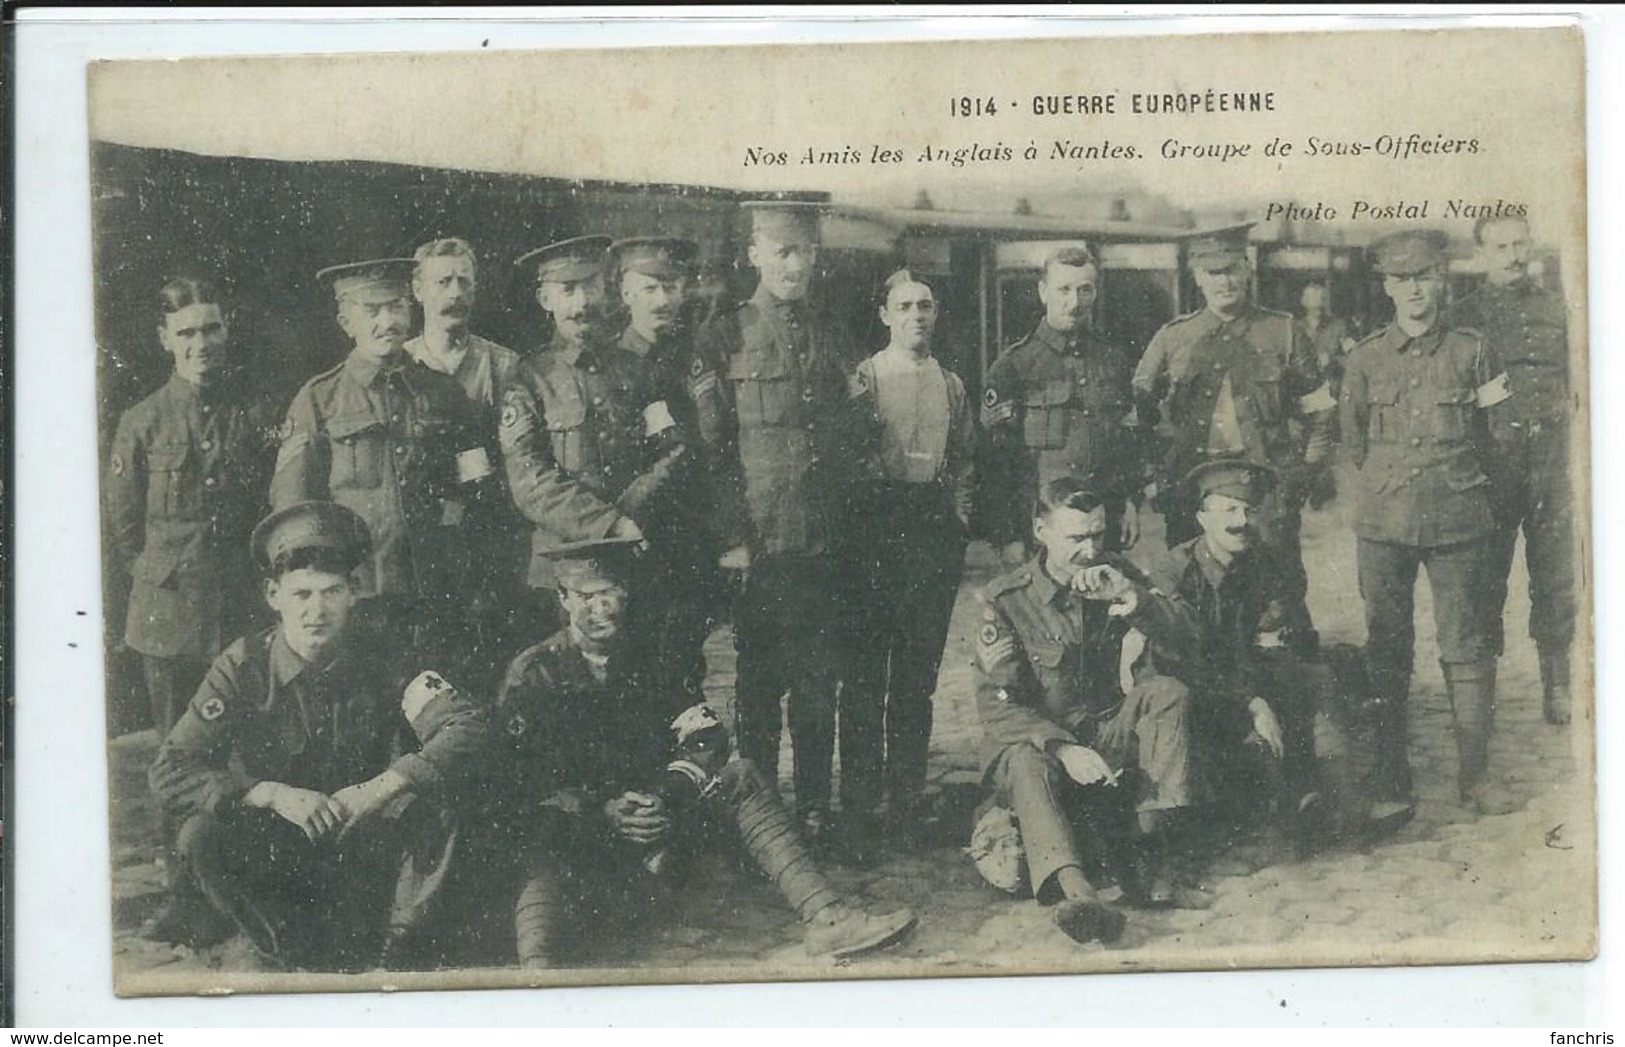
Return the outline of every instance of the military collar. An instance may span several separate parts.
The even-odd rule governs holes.
[[[1091,328],[1084,327],[1073,333],[1062,332],[1053,327],[1046,319],[1040,320],[1032,338],[1059,355],[1082,355],[1091,340]]]
[[[475,346],[476,336],[465,326],[460,337],[450,340],[444,357],[438,356],[431,350],[425,333],[421,333],[406,342],[403,348],[407,356],[428,369],[451,375],[457,375],[467,363]],[[449,370],[442,367],[447,364],[451,365]]]
[[[358,350],[353,349],[345,361],[344,368],[362,386],[372,386],[383,375],[399,373],[405,378],[405,373],[413,362],[411,357],[402,351],[394,355],[391,361],[379,361],[363,354]]]
[[[1028,562],[1028,570],[1032,578],[1032,587],[1034,595],[1039,602],[1050,607],[1060,609],[1070,606],[1070,588],[1060,585],[1048,572],[1046,566],[1046,554],[1042,550]],[[1069,598],[1065,602],[1057,599],[1062,596]]]
[[[645,337],[629,324],[622,332],[620,342],[622,347],[644,358],[652,356],[658,343]]]
[[[1222,564],[1213,552],[1205,535],[1196,537],[1193,558],[1209,585],[1216,590],[1220,589],[1233,571],[1240,558],[1233,558],[1230,565]]]
[[[1543,289],[1531,278],[1527,276],[1521,280],[1507,286],[1498,286],[1490,283],[1486,280],[1482,288],[1482,293],[1490,297],[1514,300],[1529,298],[1538,295]]]
[[[273,632],[269,654],[269,663],[273,681],[276,685],[287,685],[316,667],[296,652],[287,641],[283,629],[279,626]],[[338,650],[326,666],[316,670],[321,676],[327,673],[344,660],[344,648],[342,640]]]
[[[1438,318],[1430,329],[1422,334],[1413,337],[1406,334],[1400,327],[1397,321],[1392,322],[1380,337],[1379,345],[1396,353],[1403,353],[1414,347],[1422,355],[1432,355],[1442,342],[1444,333],[1442,318]]]
[[[1204,305],[1201,316],[1207,323],[1206,332],[1219,331],[1230,329],[1239,329],[1244,331],[1258,314],[1258,307],[1253,300],[1249,299],[1239,308],[1234,317],[1226,318]]]
[[[764,284],[759,284],[751,298],[752,303],[765,310],[778,315],[784,315],[799,312],[805,314],[809,305],[808,297],[795,300],[787,300],[779,298],[771,293]]]
[[[573,342],[568,342],[555,335],[553,350],[566,366],[593,368],[603,365],[598,349],[590,344],[587,338]]]

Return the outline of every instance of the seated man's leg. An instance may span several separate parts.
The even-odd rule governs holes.
[[[1117,717],[1123,723],[1103,726],[1101,731],[1118,740],[1126,735],[1132,742],[1131,752],[1112,752],[1108,759],[1137,768],[1135,805],[1140,841],[1144,899],[1149,904],[1200,907],[1207,903],[1178,881],[1193,881],[1198,847],[1195,837],[1198,827],[1189,815],[1193,800],[1195,771],[1192,750],[1191,695],[1185,684],[1176,678],[1160,675],[1143,678],[1130,690]],[[1176,857],[1185,859],[1185,869],[1177,868]]]
[[[851,906],[819,870],[778,793],[749,760],[740,760],[730,770],[730,786],[715,793],[716,801],[730,805],[743,847],[807,926],[807,945],[810,952],[842,958],[891,944],[906,936],[917,922],[913,913],[906,909],[876,917]]]
[[[1005,749],[989,771],[989,779],[996,791],[996,800],[1013,811],[1018,822],[1034,896],[1040,904],[1062,903],[1056,914],[1057,925],[1075,940],[1116,940],[1127,923],[1120,912],[1098,901],[1084,871],[1084,860],[1065,804],[1065,793],[1072,784],[1058,760],[1026,742]]]
[[[580,942],[580,932],[591,907],[587,903],[589,870],[599,877],[614,875],[621,863],[608,860],[610,848],[602,843],[595,845],[569,815],[547,809],[523,845],[519,859],[521,880],[513,911],[518,963],[528,969],[557,968],[573,957]]]

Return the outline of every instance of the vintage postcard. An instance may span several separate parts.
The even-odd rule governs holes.
[[[1578,28],[1489,28],[100,62],[89,67],[115,986],[122,995],[916,977],[1587,959],[1597,942],[1586,274],[1584,43]]]

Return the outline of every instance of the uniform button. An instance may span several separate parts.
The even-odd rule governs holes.
[[[604,402],[603,397],[601,396],[595,396],[592,401],[594,406],[601,406]]]
[[[397,413],[392,416],[392,421],[399,423],[402,419],[400,414]]]
[[[751,379],[758,379],[760,376],[760,371],[752,371],[750,375]]]
[[[812,402],[814,398],[814,390],[810,387],[808,387],[803,389],[802,398],[807,402]]]
[[[404,454],[406,449],[403,445],[396,445],[394,449],[396,454]]]
[[[1089,383],[1087,377],[1079,377],[1077,383],[1080,387],[1085,386]]]
[[[215,477],[211,476],[205,478],[204,483],[206,487],[213,487],[216,483]]]
[[[1414,387],[1418,387],[1420,384],[1420,378],[1414,377],[1409,380],[1410,386]]]
[[[1422,470],[1419,468],[1414,468],[1410,470],[1410,475],[1413,477],[1420,477]]]
[[[205,439],[201,441],[200,445],[203,450],[210,450],[213,446],[211,440]]]
[[[1420,447],[1423,441],[1420,437],[1416,437],[1411,440],[1413,446]]]
[[[1089,417],[1091,413],[1090,409],[1086,408],[1081,411],[1082,417]]]
[[[809,460],[811,465],[817,465],[820,461],[820,457],[815,454],[810,456]]]
[[[591,365],[587,368],[588,374],[596,374],[598,369],[597,369],[596,365]]]
[[[398,477],[397,481],[398,485],[404,487],[407,483],[407,478],[403,475]]]
[[[612,466],[605,465],[602,470],[606,475],[612,473]]]

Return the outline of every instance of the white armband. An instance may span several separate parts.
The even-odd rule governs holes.
[[[1338,405],[1330,392],[1329,384],[1324,383],[1310,393],[1299,398],[1298,403],[1300,411],[1304,414],[1313,414],[1334,409]]]
[[[1508,375],[1504,371],[1493,379],[1477,388],[1476,393],[1476,402],[1478,407],[1482,409],[1495,406],[1511,398],[1512,394]]]

